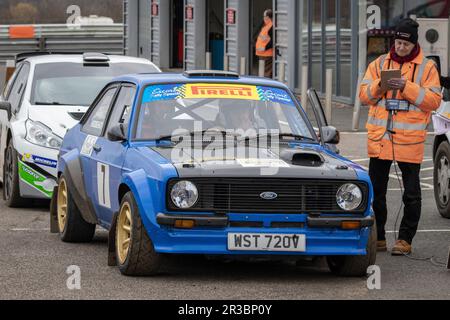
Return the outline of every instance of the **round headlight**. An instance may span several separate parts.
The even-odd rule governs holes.
[[[188,181],[180,181],[173,186],[171,192],[171,200],[178,208],[182,209],[186,209],[190,208],[194,206],[198,199],[198,190],[196,186],[192,182]]]
[[[363,200],[363,195],[361,189],[357,185],[353,184],[345,184],[340,187],[336,195],[337,203],[342,210],[351,211],[357,209],[361,204]]]

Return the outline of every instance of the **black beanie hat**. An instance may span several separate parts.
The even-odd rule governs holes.
[[[416,44],[418,43],[418,32],[419,24],[415,21],[409,18],[408,18],[401,20],[397,26],[396,29],[395,39],[399,39],[411,42],[411,43]]]

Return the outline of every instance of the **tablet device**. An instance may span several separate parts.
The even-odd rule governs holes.
[[[385,70],[381,71],[381,87],[382,91],[388,91],[388,81],[392,79],[401,78],[401,70],[397,69],[393,69],[395,70]]]

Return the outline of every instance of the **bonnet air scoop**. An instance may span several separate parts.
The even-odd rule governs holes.
[[[296,166],[311,167],[319,167],[323,165],[325,161],[323,157],[318,153],[314,151],[305,151],[293,150],[287,149],[289,150],[283,150],[280,155],[281,159],[291,164]]]

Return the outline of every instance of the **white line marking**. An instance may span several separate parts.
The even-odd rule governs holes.
[[[430,189],[434,190],[434,186],[432,185],[421,182],[420,184],[426,188],[426,189]]]
[[[421,188],[421,191],[434,191],[434,188],[424,187],[426,188]],[[386,190],[391,191],[404,191],[404,188],[403,190],[399,188],[390,188]]]
[[[432,180],[435,178],[433,177],[426,177],[428,178],[424,178],[420,179],[423,181],[427,181]]]
[[[365,162],[371,160],[367,158],[365,159],[360,159],[350,160],[353,162]]]
[[[445,229],[441,230],[418,230],[417,233],[449,233],[450,231],[450,229]],[[387,231],[385,232],[390,234],[398,232],[399,231]]]
[[[365,132],[340,132],[341,135],[366,135],[369,133]],[[434,132],[428,132],[427,135],[431,136],[435,136],[437,134]]]
[[[420,184],[424,187],[423,191],[428,191],[428,189],[434,190],[434,186],[432,185],[421,182]],[[394,179],[397,180],[398,180],[398,177],[396,175],[392,174],[390,174],[389,177]],[[360,166],[364,169],[368,171],[370,169],[366,168],[368,167]],[[397,191],[396,189],[389,189],[387,190],[393,191]],[[399,172],[400,178],[402,177],[400,173]],[[398,189],[398,191],[402,191],[399,189]]]
[[[50,231],[50,229],[48,228],[39,229],[23,228],[15,228],[11,229],[11,231],[18,232],[23,232],[28,231],[33,232]]]

